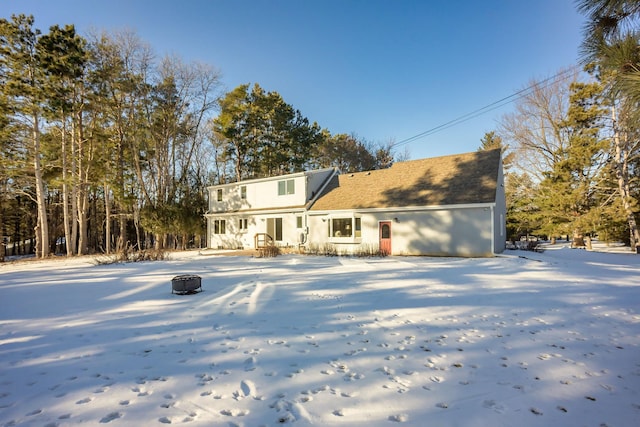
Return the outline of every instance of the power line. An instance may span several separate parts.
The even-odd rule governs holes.
[[[508,96],[491,103],[483,107],[465,114],[447,122],[410,137],[397,142],[391,145],[392,148],[404,145],[430,135],[462,123],[499,108],[518,99],[522,98],[535,88],[544,88],[555,82],[568,78],[570,74],[579,68],[578,64],[571,67],[547,78],[528,87],[520,90]]]

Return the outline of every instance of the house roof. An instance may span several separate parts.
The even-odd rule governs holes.
[[[496,191],[501,154],[500,149],[496,149],[395,163],[390,168],[335,176],[312,206],[311,211],[424,206],[487,203],[495,202]]]

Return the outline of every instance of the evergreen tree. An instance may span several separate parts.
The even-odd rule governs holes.
[[[588,19],[585,29],[582,51],[583,59],[586,64],[595,63],[615,72],[614,81],[615,87],[636,103],[640,102],[640,52],[639,48],[640,32],[638,25],[640,17],[640,3],[636,0],[578,0],[578,10],[586,15]]]
[[[315,146],[321,142],[321,131],[316,123],[311,124],[300,112],[285,102],[277,92],[266,92],[256,83],[249,92],[249,84],[239,86],[224,96],[220,103],[221,110],[219,115],[214,121],[214,131],[219,139],[225,142],[227,156],[234,160],[236,180],[302,171],[309,163]]]
[[[79,242],[80,253],[86,253],[88,249],[88,201],[90,168],[92,168],[92,150],[88,149],[84,136],[83,112],[85,105],[85,71],[89,53],[85,50],[86,41],[76,34],[74,26],[70,25],[61,28],[56,25],[51,27],[49,33],[42,36],[38,41],[40,63],[47,77],[46,117],[50,124],[56,123],[59,129],[49,135],[59,140],[59,166],[62,192],[63,224],[67,255],[78,254],[76,243]]]
[[[49,255],[50,249],[46,186],[44,175],[42,142],[43,110],[42,106],[46,87],[45,76],[39,62],[38,47],[38,40],[41,34],[40,30],[34,28],[34,17],[22,15],[12,15],[11,21],[0,19],[0,68],[2,75],[1,99],[7,104],[5,111],[9,111],[8,119],[11,123],[12,132],[16,142],[22,145],[25,155],[22,167],[25,171],[29,169],[33,170],[33,184],[37,209],[36,240],[36,257],[45,257]]]
[[[572,234],[576,237],[595,230],[594,225],[599,213],[596,202],[597,194],[597,181],[605,164],[606,142],[600,138],[600,128],[603,111],[600,105],[601,87],[598,83],[582,83],[574,82],[571,87],[570,105],[567,117],[560,125],[562,132],[567,135],[568,144],[556,155],[560,160],[556,162],[552,170],[548,171],[541,183],[536,202],[540,208],[544,219],[540,229],[548,235]]]
[[[509,145],[503,143],[502,137],[498,135],[495,131],[486,132],[480,141],[481,143],[479,150],[484,150],[501,149],[503,166],[504,170],[507,171],[512,165],[515,154],[512,152],[508,152],[509,149]]]
[[[325,137],[322,142],[317,148],[314,156],[319,167],[336,167],[343,173],[348,173],[376,169],[376,156],[370,152],[365,142],[357,138],[357,136],[344,134],[331,135],[325,131]]]
[[[630,166],[640,154],[640,147],[637,139],[631,139],[640,124],[640,38],[640,30],[638,26],[640,15],[640,3],[636,0],[579,0],[578,9],[588,17],[582,48],[583,59],[586,64],[594,64],[599,68],[604,81],[608,83],[608,92],[610,97],[612,129],[613,161],[619,196],[628,225],[631,245],[640,253],[640,233],[636,220],[638,197],[634,198],[632,188],[633,173]]]

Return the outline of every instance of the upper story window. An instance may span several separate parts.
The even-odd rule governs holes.
[[[220,202],[223,200],[223,193],[222,189],[217,189],[217,201]]]
[[[295,193],[295,181],[294,179],[290,179],[288,180],[284,180],[278,181],[278,195],[290,195]]]
[[[241,186],[240,189],[240,195],[242,200],[246,200],[247,196],[247,187],[245,186]]]

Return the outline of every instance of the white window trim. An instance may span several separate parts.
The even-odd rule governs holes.
[[[222,235],[226,235],[226,227],[227,229],[226,219],[214,219],[212,225],[212,234],[216,236]],[[221,228],[224,228],[224,232],[221,233]],[[216,232],[216,228],[217,230],[219,232]]]
[[[248,233],[249,223],[249,222],[248,218],[244,217],[238,219],[238,232],[244,234]],[[242,226],[244,225],[245,227],[243,228]]]
[[[329,215],[327,219],[329,230],[329,243],[361,243],[362,239],[362,223],[361,214],[341,214]],[[341,237],[334,236],[333,223],[333,219],[351,219],[351,223],[353,228],[351,236]],[[355,220],[356,218],[360,219],[360,236],[356,237]]]
[[[285,196],[294,195],[295,193],[295,179],[290,178],[286,179],[277,181],[278,188],[277,189],[277,195],[280,196]],[[280,191],[280,186],[282,182],[283,188],[284,186],[282,194]],[[291,189],[290,187],[289,183],[290,185],[291,183]]]

